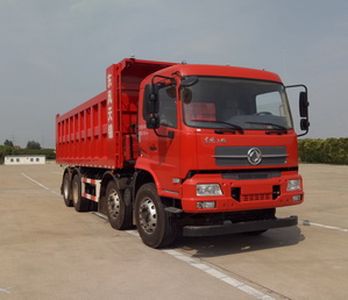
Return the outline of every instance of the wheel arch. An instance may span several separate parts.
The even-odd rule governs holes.
[[[136,195],[139,189],[143,184],[150,183],[154,183],[158,191],[158,183],[155,176],[154,175],[151,171],[142,169],[138,169],[135,174],[134,180],[133,182],[132,199],[135,200]]]
[[[106,194],[106,189],[109,182],[113,180],[113,181],[117,182],[116,177],[111,171],[108,171],[103,174],[103,175],[101,183],[100,196],[100,201]]]

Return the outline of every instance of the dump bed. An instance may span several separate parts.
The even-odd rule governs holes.
[[[148,75],[166,67],[173,65],[174,63],[150,61],[131,59],[124,59],[120,63],[112,65],[107,69],[106,80],[106,90],[98,95],[68,112],[62,115],[57,115],[56,120],[56,158],[58,163],[63,164],[89,167],[104,168],[122,168],[128,165],[132,165],[137,157],[138,153],[138,148],[136,134],[138,103],[140,83]]]

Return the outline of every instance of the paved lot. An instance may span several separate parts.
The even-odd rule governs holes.
[[[301,172],[305,180],[306,197],[304,205],[280,209],[278,215],[297,214],[301,220],[308,220],[311,226],[301,224],[297,227],[272,230],[257,238],[242,235],[208,238],[184,238],[173,248],[166,251],[154,250],[144,246],[134,232],[122,232],[113,230],[106,221],[91,213],[76,213],[74,209],[66,208],[58,191],[62,169],[53,163],[45,166],[0,166],[0,299],[203,299],[253,299],[257,298],[294,299],[348,299],[348,185],[348,166],[301,165]]]

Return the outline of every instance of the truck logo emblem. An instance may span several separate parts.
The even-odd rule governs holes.
[[[226,139],[224,138],[209,137],[205,137],[204,139],[204,143],[209,144],[225,143],[226,143]]]
[[[261,163],[262,159],[262,153],[260,149],[255,147],[249,149],[247,153],[247,157],[248,161],[251,165],[257,165]]]

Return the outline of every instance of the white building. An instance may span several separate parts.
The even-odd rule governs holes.
[[[45,164],[46,162],[46,157],[42,155],[13,155],[9,156],[5,156],[4,160],[4,164],[7,165],[32,165]]]

